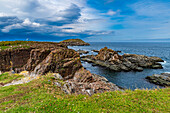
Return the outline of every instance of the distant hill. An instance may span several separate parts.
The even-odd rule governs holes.
[[[84,40],[78,39],[70,39],[62,41],[60,43],[65,45],[68,46],[89,46],[90,44],[83,41]]]

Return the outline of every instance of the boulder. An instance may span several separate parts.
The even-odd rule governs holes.
[[[150,82],[157,85],[164,86],[170,86],[170,73],[164,73],[160,74],[155,74],[151,76],[147,76],[146,79]]]

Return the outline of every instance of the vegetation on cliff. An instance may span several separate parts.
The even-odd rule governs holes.
[[[59,43],[69,46],[87,46],[91,44],[87,43],[80,39],[69,39],[67,40],[62,41]]]
[[[27,48],[34,47],[34,48],[39,46],[40,44],[43,45],[41,44],[50,45],[54,45],[61,46],[61,44],[53,42],[44,42],[30,41],[1,41],[0,44],[0,50],[12,49],[23,48]]]
[[[125,92],[119,91],[109,92],[100,94],[96,94],[90,97],[91,96],[83,95],[67,95],[62,92],[58,87],[54,85],[52,81],[54,80],[53,76],[49,75],[45,76],[43,76],[38,79],[32,81],[32,82],[26,84],[4,87],[0,87],[0,112],[9,112],[7,113],[16,112],[20,112],[24,113],[33,112],[62,112],[71,113],[73,112],[78,113],[78,112],[82,113],[97,112],[95,113],[104,112],[102,113],[109,112],[164,112],[168,112],[170,104],[169,103],[170,100],[169,95],[170,89],[168,88],[164,89],[146,90],[137,90],[133,91],[129,90],[123,91]]]

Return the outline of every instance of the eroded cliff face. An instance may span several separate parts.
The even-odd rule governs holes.
[[[24,69],[41,75],[45,74],[49,72],[55,73],[59,73],[61,74],[63,78],[67,79],[74,76],[74,74],[78,69],[82,67],[79,54],[75,51],[71,49],[63,48],[60,47],[56,48],[45,50],[36,49],[31,51],[31,56],[27,63]]]
[[[68,79],[73,78],[73,77],[77,70],[79,70],[82,66],[80,59],[80,56],[75,50],[69,49],[60,45],[42,43],[31,46],[32,47],[28,48],[9,49],[2,51],[0,51],[0,71],[4,71],[2,72],[13,70],[18,73],[22,71],[28,71],[31,73],[39,74],[40,75],[44,75],[49,72],[61,74],[64,79]]]
[[[86,94],[91,95],[95,93],[101,93],[107,91],[121,90],[119,87],[112,83],[109,83],[107,79],[103,77],[93,74],[88,71],[82,66],[79,53],[62,45],[58,45],[46,43],[42,43],[31,46],[30,48],[20,48],[13,50],[9,50],[1,51],[0,54],[0,71],[8,71],[12,68],[16,72],[18,73],[22,71],[29,71],[29,73],[33,73],[33,75],[44,75],[50,72],[51,73],[57,73],[60,79],[62,78],[64,85],[61,85],[60,82],[61,80],[56,80],[55,84],[61,88],[65,93],[70,94],[74,93],[77,94]]]
[[[23,67],[27,62],[30,57],[30,53],[32,49],[33,48],[29,48],[27,49],[19,49],[11,50],[13,49],[8,50],[0,51],[0,71],[4,72],[6,71],[10,71],[12,67],[14,69],[15,69]]]

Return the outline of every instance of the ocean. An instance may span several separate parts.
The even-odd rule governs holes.
[[[104,47],[107,47],[116,51],[121,51],[123,52],[119,54],[129,53],[130,54],[136,54],[150,56],[156,56],[162,58],[165,62],[162,63],[163,67],[163,69],[144,69],[144,71],[140,72],[131,71],[129,72],[115,72],[107,69],[103,67],[96,66],[92,66],[92,64],[85,62],[82,61],[82,65],[88,70],[92,73],[100,75],[105,77],[111,82],[121,87],[134,90],[135,89],[146,89],[161,88],[163,87],[158,86],[148,82],[145,78],[146,76],[150,76],[154,74],[160,74],[166,72],[170,72],[170,42],[146,42],[90,42],[90,46],[78,46],[68,47],[75,50],[80,50],[78,49],[89,51],[89,55],[90,54],[96,55],[97,53],[90,51],[93,50],[99,50]]]

